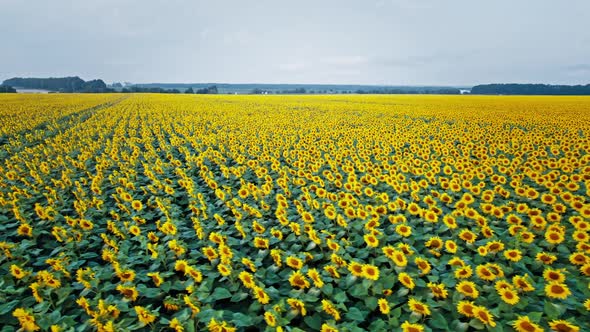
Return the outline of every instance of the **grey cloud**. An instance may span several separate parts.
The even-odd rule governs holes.
[[[567,66],[565,68],[566,75],[567,75],[574,78],[582,79],[586,79],[586,84],[590,84],[590,79],[588,79],[590,76],[590,64],[577,64],[573,65]]]
[[[370,60],[367,56],[357,55],[340,55],[336,56],[323,57],[318,61],[322,64],[334,66],[356,66],[361,65],[366,63]]]
[[[586,71],[584,72],[590,71],[590,64],[574,64],[576,65],[571,65],[566,67],[567,70],[574,71]]]
[[[302,70],[306,68],[307,66],[305,63],[301,62],[289,62],[287,63],[282,63],[277,66],[281,71],[292,72],[297,72]]]
[[[79,75],[89,78],[99,77],[108,81],[247,82],[397,84],[457,84],[515,80],[573,84],[589,82],[586,64],[590,54],[590,31],[587,26],[590,1],[512,0],[481,1],[463,0],[388,0],[366,1],[348,0],[300,1],[294,2],[267,0],[251,2],[235,0],[206,1],[202,0],[105,0],[92,2],[68,0],[42,1],[0,0],[0,31],[10,31],[2,40],[0,80],[13,76],[40,76]]]

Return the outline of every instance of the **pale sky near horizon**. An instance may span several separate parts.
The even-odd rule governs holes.
[[[107,82],[126,81],[140,83],[161,82],[301,83],[403,85],[471,85],[483,83],[513,83],[590,84],[590,0],[553,1],[549,0],[382,0],[353,1],[349,0],[250,1],[118,0],[77,1],[71,0],[0,0],[0,29],[3,33],[0,51],[0,81],[12,77],[80,76],[84,79],[101,78]]]

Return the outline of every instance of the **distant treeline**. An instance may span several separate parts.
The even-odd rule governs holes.
[[[586,85],[576,85],[572,86],[564,85],[529,84],[487,84],[485,85],[480,85],[474,86],[471,90],[471,94],[494,95],[590,95],[590,84]]]
[[[251,94],[331,94],[335,93],[344,94],[461,94],[460,90],[455,88],[423,89],[418,88],[414,89],[403,88],[403,89],[394,88],[386,89],[388,88],[370,89],[344,90],[337,91],[315,90],[307,90],[303,88],[298,88],[291,90],[266,90],[257,88],[251,91]]]
[[[52,78],[12,78],[4,81],[2,85],[8,85],[14,87],[30,89],[41,89],[55,92],[78,93],[96,93],[113,92],[113,90],[108,88],[104,82],[100,79],[85,81],[76,76],[74,77]]]
[[[439,89],[416,89],[412,90],[404,89],[391,89],[369,90],[358,90],[353,93],[360,94],[461,94],[461,90],[454,88],[441,88]]]
[[[121,93],[171,93],[176,94],[181,93],[179,90],[175,89],[171,89],[155,88],[157,87],[151,88],[147,88],[132,86],[130,87],[126,87],[121,90]]]
[[[0,85],[0,93],[16,93],[16,89],[13,88],[13,87],[6,85]]]
[[[125,83],[125,87],[118,82],[108,87],[102,79],[86,81],[76,76],[74,77],[52,78],[12,78],[4,81],[0,87],[0,92],[14,92],[14,88],[47,90],[53,92],[72,93],[111,93],[115,92],[128,93],[214,94],[223,93],[256,94],[436,94],[455,95],[463,93],[460,88],[452,87],[426,86],[392,86],[297,84],[231,84],[223,83],[219,84],[197,83],[161,83],[137,84]],[[569,86],[565,85],[529,84],[485,84],[475,86],[471,89],[470,94],[491,95],[590,95],[590,84]]]
[[[306,89],[302,88],[297,88],[290,90],[274,90],[276,91],[270,90],[271,91],[258,88],[255,88],[249,93],[252,94],[299,94],[314,93],[310,91],[308,92]]]
[[[198,94],[218,94],[218,90],[217,86],[213,85],[215,86],[211,86],[203,88],[197,89],[194,93]],[[193,93],[192,87],[185,91],[185,93]]]
[[[469,90],[469,87],[421,86],[402,86],[364,85],[310,84],[272,84],[250,83],[144,83],[132,85],[144,88],[150,88],[177,89],[181,91],[185,91],[189,89],[198,90],[213,86],[217,87],[218,93],[223,94],[326,94],[353,94],[357,93],[394,94],[446,94],[451,93],[456,94],[460,93],[459,89]]]
[[[52,92],[71,93],[113,93],[117,92],[126,93],[165,93],[178,94],[182,92],[178,89],[174,88],[170,89],[159,87],[128,86],[118,90],[109,87],[100,79],[86,81],[76,76],[74,77],[52,78],[13,78],[5,80],[0,88],[0,92],[17,92],[12,87],[31,89],[47,90]],[[187,89],[184,93],[209,94],[218,94],[217,86],[208,86],[195,91],[191,88]],[[120,83],[117,86],[113,85],[113,87],[122,87]]]
[[[170,89],[166,89],[158,87],[146,87],[132,86],[130,87],[126,87],[121,90],[122,93],[167,93],[178,94],[182,92],[176,88]],[[186,94],[217,94],[218,92],[216,85],[204,88],[198,89],[195,91],[190,87],[183,92]]]

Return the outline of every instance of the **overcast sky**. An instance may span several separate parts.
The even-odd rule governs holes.
[[[299,0],[295,1],[267,0],[248,1],[244,0],[195,1],[173,0],[51,0],[0,0],[0,29],[2,36],[0,51],[0,81],[15,76],[27,77],[68,76],[77,75],[85,79],[101,78],[106,81],[157,82],[302,83],[425,85],[466,85],[497,82],[530,82],[562,84],[590,84],[590,0],[357,0]]]

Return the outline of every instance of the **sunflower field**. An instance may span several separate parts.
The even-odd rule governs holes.
[[[0,331],[338,331],[590,331],[590,97],[422,96],[254,96],[78,94],[33,95],[0,95]]]

